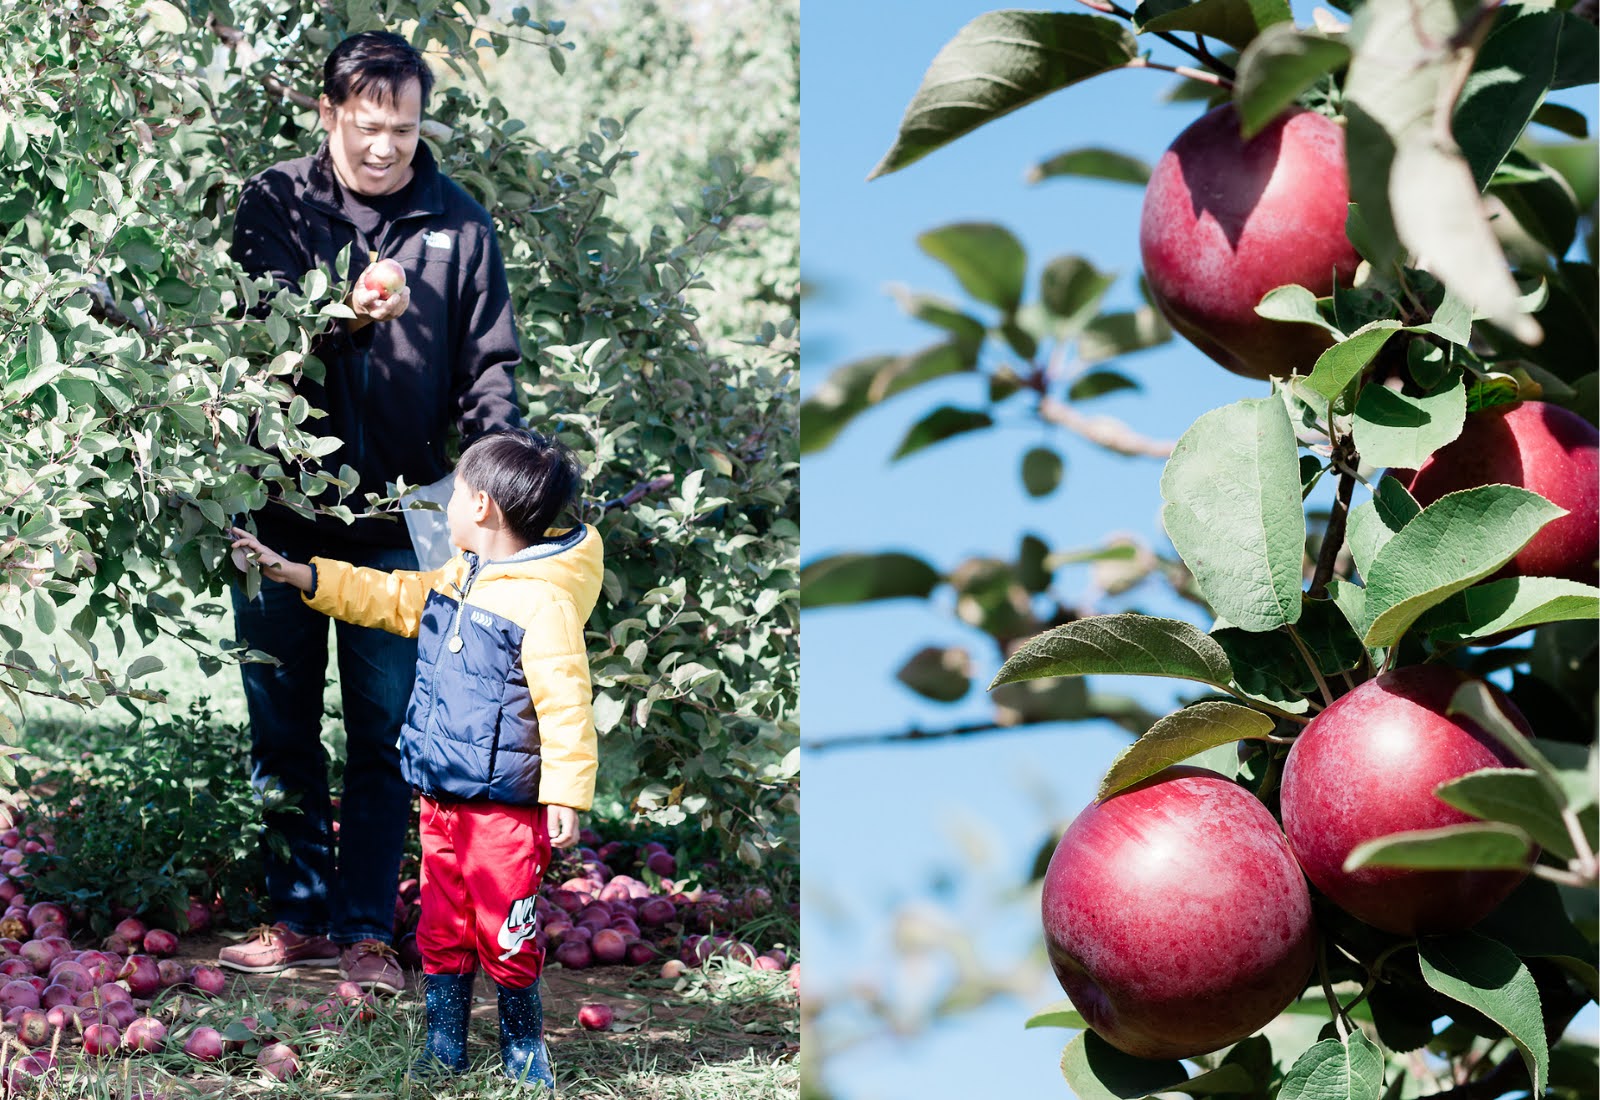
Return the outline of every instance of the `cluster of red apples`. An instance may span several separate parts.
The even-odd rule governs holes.
[[[235,1012],[221,1000],[230,983],[222,970],[206,963],[187,967],[172,958],[180,944],[173,930],[149,927],[135,916],[122,919],[99,948],[77,949],[70,938],[68,909],[53,900],[30,901],[26,855],[51,850],[50,837],[29,827],[28,833],[11,826],[0,831],[0,900],[7,906],[0,916],[0,1009],[11,1038],[0,1052],[0,1094],[18,1094],[29,1081],[49,1081],[71,1058],[101,1059],[152,1054],[177,1046],[196,1061],[253,1060],[263,1074],[281,1080],[298,1074],[302,1045],[340,1034],[347,1025],[373,1018],[372,995],[345,981],[317,1005],[294,997],[278,998],[273,1025]],[[196,901],[187,914],[192,929],[202,930],[210,924],[211,910]],[[280,1036],[277,1024],[293,1025]]]
[[[1322,710],[1296,738],[1283,764],[1280,823],[1250,791],[1220,773],[1174,766],[1085,809],[1060,840],[1043,882],[1043,918],[1050,961],[1069,998],[1095,1032],[1125,1053],[1147,1058],[1184,1058],[1216,1050],[1259,1031],[1303,992],[1315,964],[1317,943],[1310,885],[1350,916],[1387,932],[1406,936],[1462,930],[1488,915],[1527,873],[1369,868],[1345,870],[1346,858],[1362,842],[1403,831],[1438,828],[1472,819],[1433,796],[1439,784],[1482,768],[1515,766],[1505,748],[1472,720],[1446,711],[1465,674],[1433,664],[1392,670],[1360,684]],[[1296,282],[1320,297],[1352,279],[1360,259],[1344,234],[1347,200],[1343,129],[1309,110],[1291,110],[1247,142],[1231,105],[1208,113],[1179,136],[1152,173],[1142,216],[1141,251],[1153,299],[1176,330],[1228,370],[1258,379],[1308,372],[1332,338],[1318,326],[1269,321],[1254,313],[1262,294]],[[1568,512],[1543,528],[1497,576],[1556,576],[1594,585],[1597,581],[1597,434],[1593,425],[1566,409],[1533,400],[1471,413],[1461,435],[1415,471],[1393,472],[1423,507],[1452,492],[1486,484],[1510,484],[1541,494]],[[1510,700],[1491,688],[1497,706],[1526,734],[1532,731]]]

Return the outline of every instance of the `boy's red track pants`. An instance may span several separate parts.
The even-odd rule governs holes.
[[[416,936],[426,974],[467,974],[481,968],[493,981],[510,988],[526,988],[537,982],[545,956],[536,939],[535,897],[551,857],[544,807],[481,803],[436,802],[424,796],[421,800],[421,914]]]

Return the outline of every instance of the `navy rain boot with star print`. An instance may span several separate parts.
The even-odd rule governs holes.
[[[467,1069],[466,1039],[471,1010],[471,997],[475,974],[424,974],[424,993],[427,1029],[425,1049],[412,1068],[411,1076],[421,1078],[438,1075],[442,1072],[461,1073]]]
[[[541,1086],[554,1096],[555,1083],[548,1050],[543,1034],[543,1012],[538,987],[536,983],[524,989],[514,989],[497,985],[499,996],[500,1043],[506,1075],[525,1087]]]

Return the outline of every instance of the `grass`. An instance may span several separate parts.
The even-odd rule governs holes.
[[[422,1010],[416,989],[381,1003],[370,1023],[347,1023],[343,1034],[307,1038],[306,1029],[316,1018],[307,1011],[285,1011],[275,1003],[286,993],[313,1000],[323,991],[314,981],[238,977],[226,1000],[201,1004],[195,1020],[195,998],[165,995],[152,1010],[168,1018],[182,1014],[186,1022],[173,1024],[163,1053],[95,1062],[67,1054],[65,1071],[24,1094],[52,1100],[115,1100],[234,1096],[398,1098],[443,1096],[492,1100],[530,1095],[501,1075],[493,992],[480,979],[469,1042],[471,1066],[465,1075],[413,1083],[406,1074],[422,1043]],[[799,1086],[794,1001],[785,975],[716,965],[673,982],[653,979],[648,969],[547,973],[545,989],[548,1031],[560,1096],[654,1100],[792,1097]],[[283,1083],[267,1077],[246,1052],[213,1064],[199,1063],[180,1051],[188,1029],[202,1022],[220,1029],[243,1015],[255,1015],[278,1036],[302,1050],[302,1073]],[[587,1033],[574,1024],[578,1004],[603,999],[619,1011],[615,1031]]]

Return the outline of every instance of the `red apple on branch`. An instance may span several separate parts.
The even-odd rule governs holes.
[[[1343,910],[1375,927],[1406,935],[1462,930],[1484,917],[1524,879],[1523,871],[1455,871],[1368,867],[1346,872],[1344,864],[1351,851],[1365,841],[1400,832],[1443,827],[1476,820],[1433,796],[1437,785],[1481,768],[1515,766],[1514,758],[1470,718],[1445,714],[1452,696],[1467,675],[1444,665],[1424,665],[1395,670],[1365,682],[1327,707],[1299,734],[1285,761],[1281,791],[1282,818],[1289,845],[1312,882]],[[1491,689],[1498,707],[1525,733],[1532,734],[1524,718],[1499,690]]]
[[[1501,571],[1501,576],[1539,576],[1558,577],[1592,585],[1600,582],[1598,563],[1600,535],[1600,435],[1593,424],[1563,407],[1536,401],[1523,401],[1470,414],[1459,437],[1433,454],[1415,473],[1397,470],[1396,475],[1424,508],[1449,493],[1488,484],[1511,484],[1539,494],[1569,513],[1546,524]]]
[[[387,299],[406,285],[405,272],[397,262],[391,259],[382,259],[370,265],[361,275],[361,286],[366,290],[377,293],[381,300]]]
[[[1309,372],[1332,336],[1315,325],[1266,320],[1254,310],[1265,293],[1285,284],[1300,284],[1319,297],[1329,295],[1336,279],[1348,287],[1361,259],[1345,235],[1348,195],[1343,128],[1328,117],[1297,108],[1284,113],[1247,142],[1240,137],[1239,118],[1231,104],[1210,111],[1183,131],[1155,166],[1144,199],[1140,232],[1142,262],[1152,297],[1173,328],[1230,371],[1257,379]]]
[[[1043,885],[1043,919],[1049,958],[1062,987],[1095,1032],[1125,1053],[1148,1058],[1184,1058],[1211,1051],[1247,1037],[1277,1016],[1303,990],[1316,956],[1309,890],[1274,818],[1249,791],[1213,771],[1177,765],[1086,808],[1065,832],[1050,862]]]

